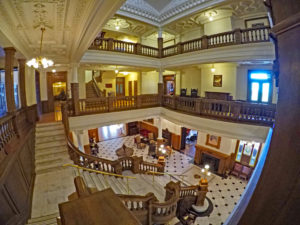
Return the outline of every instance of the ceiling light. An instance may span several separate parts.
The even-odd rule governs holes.
[[[209,18],[209,21],[213,21],[213,17],[211,15]]]
[[[52,73],[55,73],[57,71],[54,69],[52,69]]]
[[[217,11],[208,11],[210,12],[206,12],[204,15],[210,20],[208,21],[213,21],[215,16],[217,16]]]
[[[214,64],[212,64],[211,72],[213,73],[217,70],[214,68]]]
[[[115,73],[118,74],[119,73],[118,69],[115,69]]]
[[[118,30],[121,28],[118,26],[116,26],[115,29]]]
[[[124,75],[128,75],[130,73],[128,72],[120,72]]]
[[[40,56],[33,58],[30,60],[26,62],[27,66],[36,68],[36,69],[40,67],[45,68],[50,67],[48,66],[53,66],[54,62],[51,60],[41,56],[42,49],[43,35],[45,30],[46,29],[42,27],[41,29],[42,33],[41,35],[40,50]]]

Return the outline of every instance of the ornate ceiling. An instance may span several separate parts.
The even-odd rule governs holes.
[[[0,0],[0,31],[12,44],[15,48],[23,54],[26,58],[30,58],[39,54],[40,41],[41,35],[41,26],[46,28],[44,35],[42,55],[53,58],[55,62],[66,63],[71,62],[78,62],[95,37],[107,21],[116,11],[123,4],[125,0],[33,0]],[[2,44],[0,38],[0,45]]]

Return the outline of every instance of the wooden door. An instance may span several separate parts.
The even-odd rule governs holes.
[[[138,84],[136,79],[134,82],[134,96],[137,96],[138,94]]]
[[[116,96],[125,96],[125,78],[123,77],[117,77],[116,80]]]
[[[63,82],[67,83],[67,72],[63,71],[65,72],[58,72],[54,73],[50,72],[47,72],[47,85],[48,103],[48,108],[49,112],[53,112],[54,110],[54,102],[53,87],[53,83],[59,82]]]
[[[128,86],[129,96],[132,96],[132,81],[128,81]]]

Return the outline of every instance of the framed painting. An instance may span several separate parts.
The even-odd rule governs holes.
[[[112,84],[110,83],[106,83],[105,86],[105,88],[112,88]]]
[[[217,148],[218,149],[220,148],[221,138],[221,137],[213,135],[207,134],[206,141],[206,145]]]
[[[222,75],[214,75],[213,78],[213,86],[216,87],[222,87]]]
[[[270,26],[269,22],[269,18],[267,17],[257,17],[259,18],[255,18],[247,19],[245,21],[245,27],[248,28],[256,28]]]

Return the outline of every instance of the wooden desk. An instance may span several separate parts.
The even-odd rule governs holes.
[[[105,190],[97,192],[86,197],[81,198],[67,202],[59,204],[59,208],[62,225],[121,225],[142,225],[137,219],[125,206],[117,196],[111,189],[105,189]]]

